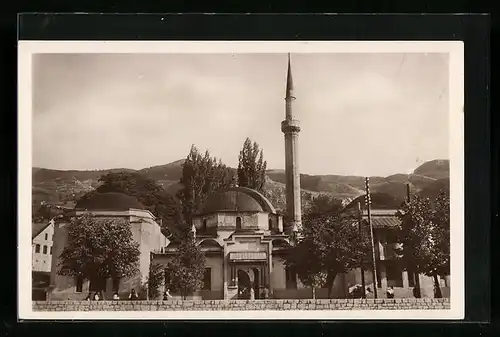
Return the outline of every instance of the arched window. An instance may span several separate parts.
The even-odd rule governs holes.
[[[203,219],[203,228],[202,226],[203,231],[207,231],[207,219]]]
[[[47,254],[48,250],[48,248],[45,244],[43,247],[43,254]]]
[[[273,219],[269,218],[268,223],[268,230],[272,230],[272,220]]]
[[[237,217],[236,220],[236,228],[237,230],[241,229],[242,221],[241,222],[241,217]]]
[[[35,253],[40,253],[40,244],[36,244],[35,249]]]

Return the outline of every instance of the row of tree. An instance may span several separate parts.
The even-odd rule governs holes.
[[[290,268],[296,271],[299,278],[303,284],[314,289],[319,287],[328,289],[331,294],[334,281],[337,275],[360,267],[362,260],[368,265],[372,265],[370,240],[367,226],[359,227],[359,214],[355,210],[338,207],[322,212],[311,212],[304,217],[302,239],[295,245],[290,248],[285,259],[285,264]],[[421,198],[416,195],[402,204],[397,216],[400,220],[400,227],[394,230],[398,242],[402,244],[400,249],[396,249],[397,257],[407,269],[419,274],[423,274],[433,277],[435,286],[435,297],[441,297],[441,292],[438,280],[438,275],[450,275],[450,216],[449,192],[443,191],[435,199]],[[420,297],[420,285],[416,277],[416,296]]]

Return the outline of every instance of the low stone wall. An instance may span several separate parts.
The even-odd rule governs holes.
[[[198,300],[142,301],[33,301],[33,311],[188,311],[209,311],[260,310],[411,310],[420,309],[429,310],[450,309],[450,303],[448,298],[435,299],[431,298],[405,298],[401,299],[328,299],[274,300]]]

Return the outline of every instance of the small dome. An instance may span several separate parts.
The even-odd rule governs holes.
[[[132,209],[146,209],[135,197],[120,193],[108,192],[110,193],[96,193],[89,196],[89,197],[80,199],[75,206],[75,209],[82,210],[113,210],[120,211]]]
[[[260,193],[252,189],[240,187],[235,187],[222,189],[209,196],[202,208],[202,213],[204,214],[220,212],[259,212],[276,213],[275,209],[269,201]]]

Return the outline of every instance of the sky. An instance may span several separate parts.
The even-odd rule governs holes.
[[[207,149],[229,166],[236,167],[240,150],[247,136],[256,141],[263,150],[270,169],[284,169],[284,138],[279,125],[285,117],[286,54],[36,54],[33,58],[33,166],[54,169],[70,169],[87,170],[121,168],[139,169],[169,163],[186,157],[192,144],[203,151]],[[448,158],[448,54],[310,54],[291,54],[295,100],[292,112],[302,125],[299,140],[299,169],[304,174],[327,174],[385,176],[396,173],[409,173],[425,161]]]

